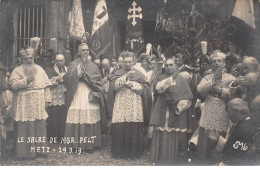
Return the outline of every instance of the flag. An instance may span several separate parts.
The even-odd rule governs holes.
[[[70,34],[71,38],[82,41],[81,40],[82,36],[85,32],[85,30],[83,20],[82,7],[81,0],[74,0],[72,10],[69,15],[69,19],[68,19],[70,23]]]
[[[255,22],[254,11],[253,0],[237,0],[233,11],[232,16],[237,18],[241,20],[247,24],[248,25],[255,29]]]
[[[97,1],[94,13],[93,26],[92,28],[90,49],[91,53],[94,57],[94,58],[98,58],[102,55],[107,55],[110,59],[112,55],[112,51],[111,46],[112,46],[111,41],[112,39],[111,30],[109,26],[109,19],[107,7],[106,2],[105,0],[97,0]]]
[[[230,21],[230,23],[227,29],[227,34],[228,34],[227,38],[238,46],[244,52],[249,55],[253,56],[256,50],[255,45],[255,24],[254,7],[253,0],[236,0]]]
[[[126,50],[131,52],[138,53],[142,50],[144,46],[143,31],[143,26],[142,19],[143,17],[142,12],[142,8],[134,1],[133,1],[130,6],[128,10],[128,13],[126,25],[126,33],[125,48]]]

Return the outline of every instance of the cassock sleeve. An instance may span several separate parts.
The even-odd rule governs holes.
[[[27,79],[22,76],[16,71],[14,70],[11,75],[10,78],[9,83],[11,87],[11,89],[16,90],[23,89],[27,87]]]
[[[178,114],[180,114],[184,111],[188,109],[191,105],[191,100],[180,100],[178,104],[177,105]]]
[[[167,78],[158,82],[156,86],[156,89],[158,92],[160,94],[164,92],[170,87],[173,85],[176,85],[176,82],[171,78],[173,77],[168,77],[170,78]]]

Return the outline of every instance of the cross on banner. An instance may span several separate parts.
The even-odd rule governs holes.
[[[133,6],[132,10],[130,7],[128,11],[130,13],[127,18],[129,21],[132,17],[133,18],[132,25],[135,26],[137,24],[136,19],[137,18],[138,18],[142,19],[143,17],[142,12],[141,14],[142,8],[140,7],[136,8],[137,3],[136,3],[134,0],[132,4]],[[135,13],[137,12],[141,13],[138,15]],[[131,12],[133,13],[131,16]]]

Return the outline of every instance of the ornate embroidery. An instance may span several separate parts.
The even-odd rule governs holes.
[[[64,84],[58,84],[51,88],[51,104],[52,106],[63,105],[65,104],[65,96],[64,92],[66,91],[66,88]]]
[[[205,128],[206,129],[215,130],[220,132],[222,131],[226,132],[228,127],[229,119],[227,113],[225,109],[226,108],[226,104],[223,100],[210,98],[206,98],[204,109],[202,114],[200,122],[200,126]]]
[[[127,88],[123,88],[121,91],[117,92],[115,99],[114,109],[113,110],[113,114],[112,123],[131,122],[144,122],[143,116],[143,112],[142,101],[141,96],[131,90]]]
[[[48,116],[45,110],[45,106],[44,89],[40,90],[28,90],[20,91],[17,97],[17,100],[13,99],[15,100],[14,107],[15,113],[14,120],[17,121],[32,121],[44,119],[48,118]]]
[[[101,120],[100,115],[100,110],[98,109],[89,109],[85,110],[79,109],[69,109],[67,116],[67,122],[65,123],[82,124],[92,124],[96,123]]]

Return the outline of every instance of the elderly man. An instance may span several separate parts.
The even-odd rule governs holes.
[[[204,77],[198,85],[197,89],[201,97],[205,97],[204,110],[203,110],[199,125],[200,126],[199,131],[198,150],[197,154],[199,158],[204,159],[209,158],[213,149],[211,145],[208,137],[208,133],[210,130],[214,130],[223,136],[227,131],[229,120],[226,110],[227,101],[229,97],[229,88],[231,84],[236,78],[224,72],[223,70],[225,66],[225,54],[217,50],[209,57],[212,61],[213,67],[213,73],[208,75]]]
[[[152,140],[151,155],[152,162],[166,165],[175,163],[180,157],[184,158],[187,154],[188,148],[187,146],[188,142],[187,134],[190,129],[188,125],[188,113],[187,109],[191,106],[191,100],[193,99],[193,95],[187,82],[178,72],[177,68],[174,64],[173,59],[168,59],[165,64],[165,73],[161,75],[156,79],[155,96],[155,102],[151,117],[150,125],[154,126],[154,131]]]
[[[246,100],[250,106],[252,101],[254,97],[260,93],[260,74],[258,70],[258,61],[253,57],[245,57],[242,63],[243,73],[244,76],[238,76],[234,82],[232,83],[231,88],[230,95],[233,96],[237,96],[242,98]]]
[[[259,63],[256,58],[252,57],[244,57],[243,61],[242,62],[242,67],[245,75],[246,74],[252,72],[257,72],[258,70]]]
[[[109,79],[110,78],[109,75],[113,72],[114,68],[112,66],[111,68],[110,60],[106,58],[104,58],[101,62],[101,69],[102,67],[101,71],[102,77],[105,78],[105,77]]]
[[[235,98],[228,102],[227,109],[229,116],[230,120],[227,131],[227,133],[224,138],[214,131],[211,131],[208,137],[214,141],[217,141],[216,148],[217,157],[217,161],[225,164],[232,165],[252,165],[256,161],[252,159],[253,157],[252,153],[253,149],[253,138],[257,132],[257,127],[255,127],[254,122],[249,115],[249,110],[247,102],[240,98]]]
[[[150,112],[151,106],[151,98],[150,87],[144,75],[138,70],[133,68],[134,62],[133,58],[133,54],[126,52],[123,57],[124,57],[124,68],[116,71],[112,79],[110,89],[114,96],[110,98],[109,102],[115,104],[111,107],[113,108],[112,121],[112,146],[111,151],[113,157],[126,158],[134,158],[142,156],[144,148],[144,138],[143,133],[144,125],[149,123]]]
[[[66,87],[63,81],[63,77],[67,70],[67,68],[65,65],[65,59],[64,55],[60,54],[56,56],[55,60],[55,64],[54,66],[50,66],[46,68],[46,72],[48,76],[52,83],[52,85],[50,89],[51,91],[51,102],[47,110],[49,117],[47,120],[47,124],[48,138],[53,137],[53,140],[56,136],[58,141],[64,136],[66,118],[65,97]]]
[[[78,48],[78,53],[79,57],[70,64],[68,70],[64,76],[63,79],[67,87],[67,90],[65,98],[65,103],[68,110],[67,115],[65,131],[65,138],[61,141],[72,148],[74,148],[73,151],[80,152],[86,151],[87,152],[92,152],[92,150],[101,146],[101,112],[99,100],[101,98],[99,94],[102,90],[101,74],[96,64],[92,62],[87,59],[89,54],[89,46],[85,43],[81,43]]]
[[[48,148],[47,147],[47,141],[46,120],[48,116],[45,109],[51,101],[50,90],[48,86],[52,84],[51,83],[47,75],[43,69],[39,66],[34,63],[34,48],[28,48],[23,55],[22,61],[22,65],[15,68],[12,73],[9,81],[11,89],[14,91],[13,107],[14,111],[13,115],[15,123],[14,127],[15,141],[15,153],[17,158],[33,158],[39,153],[46,153]]]

